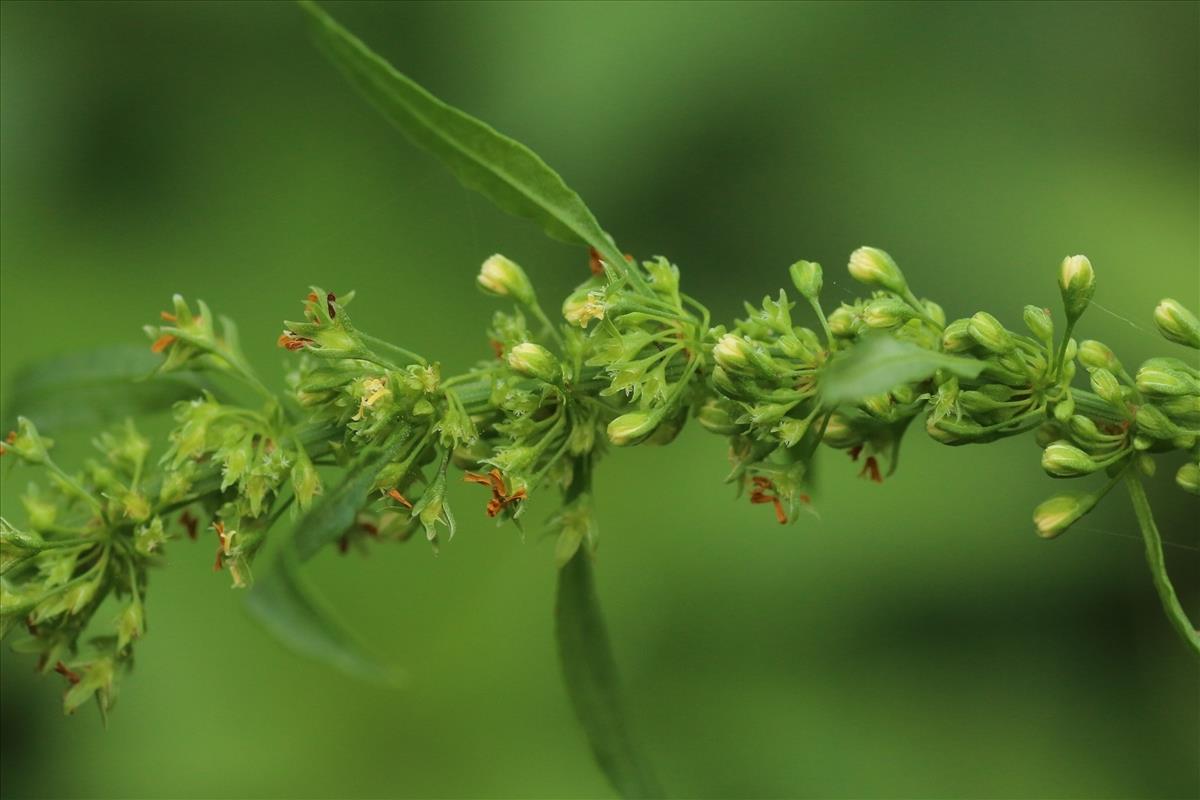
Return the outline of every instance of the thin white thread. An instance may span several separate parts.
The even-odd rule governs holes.
[[[1116,537],[1129,539],[1134,541],[1141,542],[1143,538],[1130,534],[1103,529],[1085,526],[1073,526],[1073,529],[1088,532],[1100,533]],[[1162,539],[1163,546],[1196,552],[1200,552],[1200,547],[1194,546]]]
[[[1154,336],[1154,333],[1142,327],[1132,320],[1117,313],[1106,307],[1093,299],[1090,304],[1096,307],[1119,320],[1129,325],[1139,331],[1148,335]]]

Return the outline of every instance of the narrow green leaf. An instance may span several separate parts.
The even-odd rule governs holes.
[[[507,213],[531,220],[552,237],[570,243],[586,243],[597,249],[617,272],[623,270],[626,262],[619,249],[611,242],[578,194],[567,186],[560,176],[530,149],[435,96],[391,66],[313,2],[301,0],[299,4],[312,21],[315,37],[328,58],[342,70],[352,84],[394,125],[415,144],[436,156],[467,187],[479,192]]]
[[[113,347],[80,352],[37,363],[19,372],[14,378],[11,391],[5,397],[5,431],[13,426],[17,414],[28,417],[43,431],[52,431],[78,427],[98,427],[128,416],[140,416],[168,409],[176,402],[197,396],[209,384],[192,374],[152,374],[162,359],[144,347]]]
[[[304,561],[315,555],[321,548],[337,539],[352,525],[357,513],[363,506],[378,474],[408,440],[408,431],[395,434],[385,445],[365,451],[349,469],[344,480],[321,497],[318,501],[298,523],[291,543],[299,560]]]
[[[365,680],[394,686],[401,682],[402,675],[399,670],[384,663],[341,625],[324,602],[303,579],[299,572],[296,554],[284,547],[271,566],[260,575],[246,597],[247,608],[253,618],[281,643],[297,653]]]
[[[889,391],[899,385],[927,379],[940,369],[946,370],[959,377],[972,378],[977,376],[985,366],[982,361],[926,350],[914,344],[885,336],[878,336],[861,342],[843,356],[835,358],[821,374],[820,385],[821,396],[826,406],[858,401],[870,396]]]
[[[556,601],[556,631],[558,648],[566,686],[574,709],[585,730],[597,762],[616,791],[624,798],[663,797],[664,793],[650,769],[633,745],[625,716],[616,667],[593,584],[590,557],[581,547],[572,559],[560,569]]]

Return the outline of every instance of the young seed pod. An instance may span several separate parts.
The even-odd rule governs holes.
[[[1033,514],[1037,535],[1045,539],[1055,538],[1090,511],[1096,503],[1098,498],[1091,494],[1066,494],[1053,497],[1038,505]]]
[[[1170,298],[1160,301],[1154,312],[1154,322],[1160,333],[1169,340],[1194,349],[1200,349],[1200,320],[1179,302]]]
[[[1028,305],[1024,307],[1023,321],[1036,338],[1044,342],[1050,342],[1053,337],[1053,323],[1048,310],[1032,305]]]
[[[884,251],[873,247],[860,247],[851,254],[848,265],[848,269],[852,277],[865,285],[885,289],[898,294],[906,293],[907,286],[904,276],[890,255]]]
[[[557,359],[547,348],[532,342],[523,342],[509,349],[507,356],[507,362],[513,370],[525,376],[539,379],[548,382],[553,382],[561,377],[561,367]]]
[[[1069,320],[1073,321],[1079,318],[1087,308],[1095,291],[1095,277],[1092,265],[1085,255],[1076,255],[1065,258],[1060,266],[1059,284],[1063,302]]]
[[[1105,369],[1115,374],[1120,373],[1122,369],[1122,365],[1111,349],[1102,343],[1094,340],[1085,340],[1079,344],[1078,353],[1078,358],[1085,368],[1092,369]]]
[[[484,261],[477,279],[477,285],[486,292],[501,297],[511,297],[520,304],[531,304],[534,300],[534,290],[527,276],[519,265],[500,254],[494,254]]]
[[[968,332],[972,339],[980,345],[991,352],[999,354],[1010,352],[1014,346],[1012,336],[996,318],[987,312],[977,312],[970,320],[968,324]]]
[[[1041,462],[1043,469],[1053,477],[1075,477],[1090,474],[1100,468],[1091,457],[1078,448],[1065,441],[1059,441],[1051,444],[1044,450]]]
[[[789,270],[792,281],[802,296],[809,300],[816,300],[821,291],[823,280],[821,267],[818,263],[801,260],[792,265]]]

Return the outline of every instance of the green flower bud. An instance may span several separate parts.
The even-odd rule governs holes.
[[[319,477],[309,458],[302,453],[298,458],[291,471],[291,480],[295,497],[299,507],[303,512],[308,509],[314,497],[320,493],[321,485]]]
[[[931,300],[923,299],[921,302],[925,309],[926,313],[940,328],[944,328],[946,323],[946,317],[944,309],[937,303]]]
[[[713,348],[713,357],[717,364],[730,373],[744,373],[750,371],[751,361],[751,345],[745,338],[732,334],[725,334]]]
[[[1157,464],[1153,457],[1148,454],[1142,453],[1135,457],[1133,462],[1137,470],[1143,475],[1147,477],[1152,477],[1156,474]]]
[[[913,311],[904,301],[894,297],[879,297],[868,303],[862,312],[862,319],[868,328],[880,330],[893,328],[903,324],[912,317]]]
[[[835,412],[831,414],[822,437],[823,443],[837,449],[847,449],[863,442],[865,434],[853,421],[843,414]]]
[[[1053,322],[1048,310],[1032,305],[1028,305],[1024,307],[1023,322],[1036,338],[1044,342],[1051,341],[1053,336]]]
[[[1172,419],[1179,424],[1189,427],[1200,427],[1200,395],[1186,395],[1181,396],[1165,398],[1158,402],[1158,406]]]
[[[1072,393],[1068,390],[1066,394],[1062,399],[1055,403],[1052,412],[1055,419],[1060,423],[1067,424],[1074,414],[1076,404]]]
[[[1073,439],[1084,444],[1098,444],[1107,441],[1092,419],[1076,413],[1069,419],[1067,426]]]
[[[1155,309],[1154,314],[1154,321],[1160,333],[1169,340],[1194,349],[1200,349],[1200,320],[1177,301],[1169,298],[1161,301]]]
[[[18,417],[18,426],[16,430],[10,433],[0,446],[0,453],[10,451],[29,464],[45,464],[48,460],[48,450],[53,444],[52,440],[41,436],[32,422],[24,417]]]
[[[142,603],[136,598],[127,604],[118,616],[116,621],[117,633],[117,650],[122,651],[132,641],[141,637],[144,632],[144,611]]]
[[[1091,369],[1089,378],[1092,391],[1107,403],[1122,412],[1126,410],[1124,396],[1117,378],[1107,369]]]
[[[1135,422],[1138,432],[1154,439],[1165,440],[1170,440],[1180,434],[1178,426],[1171,422],[1165,413],[1155,406],[1148,403],[1139,406],[1135,417]]]
[[[970,320],[968,324],[968,332],[972,339],[987,350],[996,353],[1006,353],[1012,350],[1014,345],[1012,336],[996,318],[987,312],[977,312]]]
[[[513,347],[508,351],[507,358],[508,364],[513,370],[526,376],[540,379],[544,381],[551,382],[561,378],[561,367],[556,358],[547,348],[532,342],[523,342]]]
[[[1178,486],[1189,493],[1200,495],[1200,463],[1190,462],[1192,463],[1186,463],[1180,467],[1176,474],[1175,479]]]
[[[1056,421],[1048,421],[1040,426],[1035,432],[1035,441],[1038,447],[1044,449],[1053,443],[1064,438],[1066,432],[1062,424]]]
[[[1094,340],[1084,340],[1078,347],[1078,359],[1087,369],[1105,369],[1114,374],[1121,373],[1122,365],[1111,349],[1102,343]]]
[[[661,414],[638,411],[621,415],[610,422],[606,431],[609,440],[616,446],[625,446],[637,444],[649,437],[661,422]]]
[[[1035,509],[1033,517],[1038,537],[1046,539],[1055,538],[1090,511],[1097,502],[1097,498],[1090,494],[1065,494],[1053,497],[1043,502]]]
[[[720,435],[731,435],[740,431],[745,427],[736,422],[728,403],[715,398],[711,398],[703,404],[696,416],[699,423],[707,431]]]
[[[1090,474],[1100,468],[1089,455],[1078,448],[1064,441],[1058,441],[1050,445],[1044,450],[1041,462],[1043,469],[1050,475],[1054,477],[1074,477]]]
[[[810,300],[816,300],[822,290],[822,268],[817,262],[802,261],[795,262],[790,268],[790,275],[794,284],[801,295]]]
[[[969,351],[976,343],[969,331],[971,320],[967,319],[958,319],[949,323],[945,328],[942,334],[942,348],[945,353],[959,353]]]
[[[488,293],[503,297],[512,297],[517,303],[526,304],[534,303],[534,291],[528,278],[519,265],[502,255],[495,254],[484,261],[477,279],[478,286]]]
[[[1087,257],[1082,255],[1076,255],[1065,258],[1060,266],[1059,284],[1068,319],[1074,321],[1080,317],[1090,302],[1095,290],[1095,279],[1093,267]]]
[[[862,328],[861,318],[854,308],[843,304],[829,315],[827,321],[834,336],[840,338],[854,338]]]
[[[1176,396],[1191,395],[1200,393],[1200,387],[1195,379],[1183,372],[1164,366],[1150,366],[1146,365],[1138,370],[1135,380],[1138,390],[1148,395],[1163,396]]]
[[[884,251],[873,247],[860,247],[851,254],[848,269],[853,278],[866,285],[885,289],[901,295],[908,290],[904,276],[890,255]]]

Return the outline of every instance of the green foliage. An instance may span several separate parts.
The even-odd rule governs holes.
[[[626,720],[617,671],[593,583],[591,559],[579,552],[559,570],[555,609],[555,629],[564,678],[572,704],[584,728],[599,766],[622,797],[637,798],[661,797],[664,793],[634,744]]]
[[[440,100],[396,70],[335,21],[315,3],[304,1],[299,4],[311,20],[315,38],[328,57],[382,114],[416,144],[436,156],[466,186],[479,192],[506,212],[535,222],[550,236],[569,243],[586,243],[605,255],[614,271],[623,269],[624,259],[576,192],[570,189],[558,174],[528,148],[460,110]]]
[[[923,381],[939,370],[961,378],[976,378],[985,366],[983,362],[973,359],[952,356],[924,349],[914,344],[885,336],[868,340],[843,357],[831,361],[821,380],[821,395],[823,402],[832,407],[887,392],[899,385]]]
[[[275,563],[247,594],[246,603],[250,614],[274,637],[297,653],[333,667],[357,678],[390,686],[398,684],[402,677],[400,672],[384,663],[341,625],[333,612],[304,580],[299,571],[299,564],[294,554],[285,548],[279,555]]]

